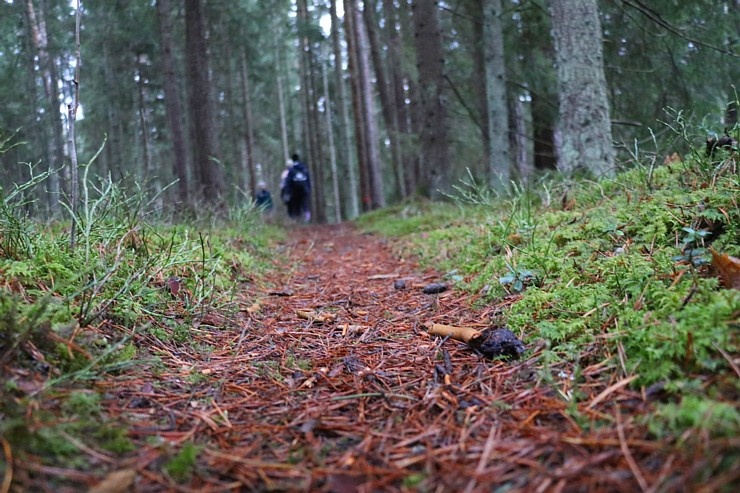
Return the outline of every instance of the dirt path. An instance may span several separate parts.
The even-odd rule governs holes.
[[[644,409],[644,397],[626,390],[619,382],[600,382],[605,362],[581,362],[585,384],[580,387],[579,421],[566,412],[575,389],[569,388],[568,367],[552,364],[546,371],[531,344],[525,361],[488,362],[453,340],[443,344],[427,335],[422,324],[433,322],[486,326],[499,305],[473,310],[468,296],[452,291],[431,295],[422,293],[422,286],[440,279],[438,272],[420,272],[414,262],[398,258],[385,242],[343,226],[301,227],[276,257],[302,259],[296,266],[283,268],[279,278],[245,286],[242,311],[233,319],[211,313],[180,342],[144,336],[136,343],[161,362],[97,385],[105,392],[104,410],[124,423],[139,448],[123,464],[100,452],[81,449],[103,469],[135,474],[135,492],[307,491],[344,492],[413,491],[639,491],[659,482],[665,491],[680,491],[682,487],[665,479],[679,467],[691,471],[692,458],[649,440],[630,414]],[[179,485],[163,467],[187,443],[199,445],[196,466],[187,468]],[[611,421],[614,425],[590,430],[595,419]],[[93,483],[101,475],[79,474],[78,481]],[[311,316],[328,317],[322,323]]]

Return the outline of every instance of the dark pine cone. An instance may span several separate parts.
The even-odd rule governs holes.
[[[443,283],[432,283],[425,285],[422,291],[426,294],[435,294],[443,292],[448,289],[447,285]]]
[[[469,346],[483,354],[487,358],[503,357],[513,359],[517,359],[525,350],[523,343],[516,337],[512,331],[506,328],[485,329],[476,336],[470,339]]]

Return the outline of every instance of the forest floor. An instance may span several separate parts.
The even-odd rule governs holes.
[[[138,352],[149,351],[150,362],[95,381],[89,391],[103,394],[99,411],[102,422],[118,425],[137,446],[122,459],[94,449],[70,437],[83,467],[45,465],[30,458],[14,463],[14,483],[29,491],[152,492],[303,491],[331,492],[432,491],[443,492],[518,491],[713,491],[738,479],[738,470],[702,486],[684,482],[713,459],[679,443],[652,439],[639,418],[651,408],[652,393],[629,390],[629,378],[610,377],[604,362],[589,359],[587,348],[581,362],[581,391],[588,397],[575,403],[566,384],[547,382],[540,357],[543,348],[530,346],[521,360],[487,360],[460,342],[432,337],[425,330],[432,322],[486,328],[495,315],[517,299],[508,296],[493,304],[476,303],[476,296],[452,290],[425,295],[423,287],[443,280],[440,272],[422,271],[412,259],[402,257],[389,241],[358,231],[349,225],[295,227],[275,253],[276,267],[269,279],[251,278],[240,290],[240,312],[232,314],[209,313],[180,340],[165,341],[145,333],[133,335]],[[96,330],[126,330],[100,325]]]

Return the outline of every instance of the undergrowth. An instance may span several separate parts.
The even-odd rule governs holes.
[[[385,209],[359,218],[363,228],[388,235],[403,235],[403,251],[436,268],[461,274],[457,287],[481,294],[481,304],[495,304],[506,297],[517,297],[500,320],[490,320],[491,324],[505,324],[534,348],[545,348],[539,359],[548,382],[554,384],[577,373],[555,370],[563,362],[575,368],[597,363],[605,364],[614,378],[636,377],[631,387],[645,391],[662,390],[654,416],[645,419],[652,433],[680,435],[688,429],[698,427],[714,436],[736,436],[740,428],[737,369],[740,290],[724,288],[711,266],[708,247],[736,257],[740,256],[740,181],[737,171],[737,151],[710,159],[696,148],[680,161],[662,165],[647,157],[612,179],[558,181],[549,179],[501,198],[472,183],[463,184],[455,201],[423,211],[418,217],[404,217],[409,207]]]
[[[125,430],[108,421],[99,413],[99,395],[92,391],[68,391],[90,387],[90,382],[147,362],[147,348],[137,347],[135,335],[140,334],[170,340],[181,338],[181,329],[197,325],[210,311],[235,312],[239,309],[236,293],[269,266],[269,244],[280,231],[264,224],[253,207],[231,210],[229,217],[201,213],[201,220],[175,224],[149,214],[151,200],[149,190],[127,193],[111,180],[90,178],[91,162],[83,168],[83,199],[76,215],[68,207],[66,220],[44,222],[30,219],[25,212],[30,191],[49,175],[30,173],[32,180],[9,190],[0,189],[0,374],[0,436],[12,440],[15,456],[28,451],[41,457],[63,457],[70,468],[80,459],[80,436],[87,443],[118,454],[132,449]],[[53,402],[63,419],[46,415],[40,401]],[[76,221],[78,236],[70,244],[68,220]]]

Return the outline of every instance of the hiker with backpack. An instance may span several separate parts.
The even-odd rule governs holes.
[[[293,160],[289,159],[286,162],[285,167],[281,174],[280,179],[280,183],[279,187],[281,200],[287,209],[291,197],[290,193],[290,189],[287,181],[289,172],[293,164]]]
[[[310,177],[308,168],[300,159],[298,154],[293,154],[292,159],[292,164],[288,170],[283,183],[281,183],[281,194],[282,200],[286,203],[289,217],[296,220],[303,220],[308,223],[311,217],[310,208],[310,194],[311,188]]]

